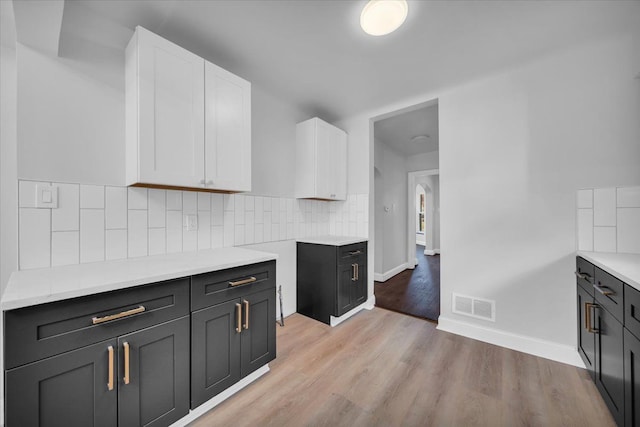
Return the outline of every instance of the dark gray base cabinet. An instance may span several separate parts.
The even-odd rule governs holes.
[[[595,335],[591,326],[593,322],[591,318],[593,311],[594,296],[581,286],[577,284],[577,310],[578,320],[577,324],[578,328],[578,351],[591,377],[595,382]]]
[[[625,394],[625,426],[630,427],[640,426],[640,339],[633,335],[629,330],[625,330],[624,344]]]
[[[204,300],[215,305],[192,312],[191,407],[195,408],[234,384],[244,377],[276,358],[276,319],[275,262],[269,262],[195,277],[192,297],[202,305]],[[250,282],[230,289],[228,283],[240,283],[244,281]]]
[[[339,317],[363,303],[367,300],[367,242],[363,242],[344,246],[338,246],[297,242],[297,312],[314,319],[330,325],[330,316]]]
[[[67,427],[104,426],[166,426],[186,415],[189,409],[189,316],[174,320],[113,339],[71,351],[7,371],[6,378],[7,412],[6,416],[7,426],[63,426]],[[128,345],[129,381],[125,385],[125,344]],[[113,363],[113,374],[110,379],[109,361]],[[109,390],[109,380],[113,380],[113,388]]]

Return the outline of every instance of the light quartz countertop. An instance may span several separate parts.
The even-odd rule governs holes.
[[[367,238],[348,236],[342,236],[324,235],[326,236],[321,236],[302,238],[297,239],[297,242],[306,243],[327,245],[336,246],[342,246],[356,243],[365,242],[367,241]]]
[[[640,254],[608,253],[578,251],[577,255],[581,257],[636,289],[640,291]]]
[[[277,259],[277,255],[269,253],[233,247],[184,253],[171,254],[58,267],[19,271],[13,273],[0,302],[0,309],[7,310],[82,296],[183,277]]]

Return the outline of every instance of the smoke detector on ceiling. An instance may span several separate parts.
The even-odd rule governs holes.
[[[430,135],[419,135],[412,137],[410,141],[415,144],[425,143],[429,141],[430,137]]]

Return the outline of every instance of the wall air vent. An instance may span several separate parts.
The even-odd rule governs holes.
[[[452,293],[452,312],[458,314],[490,321],[495,321],[495,301]]]

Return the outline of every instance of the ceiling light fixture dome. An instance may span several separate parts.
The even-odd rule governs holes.
[[[394,31],[402,25],[406,18],[408,13],[408,4],[406,0],[370,0],[365,6],[362,11],[360,19],[360,24],[363,30],[368,34],[375,36],[380,36],[388,34]]]
[[[426,134],[424,135],[418,135],[411,138],[411,142],[415,144],[422,143],[426,143],[430,139],[430,135]]]

